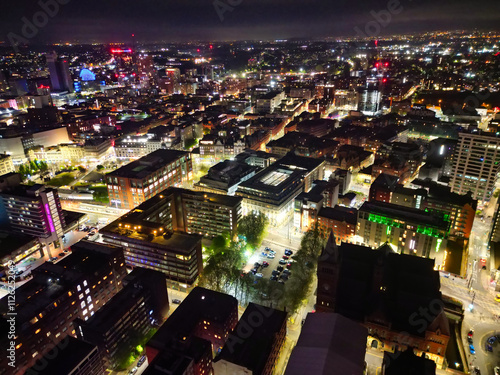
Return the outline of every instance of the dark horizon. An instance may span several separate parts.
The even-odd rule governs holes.
[[[152,0],[141,2],[121,1],[99,2],[95,0],[80,2],[72,0],[59,0],[63,5],[55,0],[42,0],[38,2],[20,0],[15,3],[10,2],[2,6],[3,11],[0,17],[0,38],[7,46],[14,34],[33,43],[96,43],[129,42],[133,33],[137,41],[141,43],[165,41],[174,42],[199,41],[271,40],[282,39],[318,39],[362,36],[379,37],[401,34],[414,34],[426,32],[464,30],[496,31],[500,22],[500,2],[485,1],[481,8],[475,3],[461,0],[455,1],[446,0],[438,3],[426,0],[416,3],[410,0],[366,1],[359,2],[315,0],[306,2],[295,0],[257,0],[250,3],[243,0],[222,0],[208,1],[194,0],[190,3]],[[36,14],[41,26],[34,31],[22,26],[32,21]],[[50,4],[46,9],[40,4]]]

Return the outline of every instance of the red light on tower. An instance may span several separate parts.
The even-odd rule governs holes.
[[[385,83],[387,82],[387,79],[385,78],[383,78],[382,82]]]
[[[374,65],[378,68],[380,64],[378,63],[377,63]]]
[[[213,49],[213,45],[210,45],[209,48],[212,49]]]
[[[385,66],[388,67],[389,65],[388,61],[387,63],[386,61]]]
[[[200,51],[200,49],[197,49],[198,54]]]

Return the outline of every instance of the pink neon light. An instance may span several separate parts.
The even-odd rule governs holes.
[[[55,232],[55,229],[52,218],[51,217],[51,212],[48,204],[46,202],[45,207],[46,213],[49,223],[49,225],[51,233]]]

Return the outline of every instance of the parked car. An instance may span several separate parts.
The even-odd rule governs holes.
[[[288,269],[286,269],[282,272],[285,274],[286,274],[290,276],[291,275],[291,271]]]
[[[253,266],[256,268],[258,268],[262,265],[258,262],[257,262],[253,264],[255,265]]]
[[[57,255],[60,257],[64,257],[66,254],[63,252],[62,252]]]
[[[255,277],[260,278],[264,277],[263,276],[263,274],[261,273],[257,273],[256,272]]]
[[[270,277],[270,280],[273,281],[277,281],[278,280],[278,276],[273,275],[273,276]]]
[[[292,263],[288,263],[286,266],[287,269],[291,269],[292,265]]]
[[[266,256],[270,259],[274,259],[275,257],[275,255],[273,254],[269,254]]]
[[[59,259],[57,257],[53,257],[51,258],[47,261],[52,262],[57,261]]]
[[[265,261],[262,262],[262,267],[265,268],[269,266],[269,263]]]
[[[492,345],[488,344],[486,346],[488,352],[493,352],[493,348]]]
[[[468,337],[473,337],[474,332],[472,328],[468,333]]]
[[[289,257],[285,255],[281,257],[283,258],[281,259],[288,260],[289,260]]]
[[[276,269],[277,271],[282,272],[283,272],[284,268],[282,266],[278,266]]]
[[[495,336],[490,336],[492,337],[488,338],[488,343],[490,344],[494,344],[495,342],[496,340],[497,342],[497,337]]]
[[[272,276],[279,276],[280,272],[276,270],[273,270],[272,272]]]
[[[137,364],[139,368],[141,365],[142,367],[142,365],[146,360],[146,356],[142,356],[139,360]]]
[[[470,353],[474,355],[475,353],[475,349],[473,345],[471,344],[469,344],[469,349]]]
[[[289,249],[285,249],[284,254],[285,252],[285,255],[289,256],[293,255],[293,251]]]
[[[472,345],[473,341],[472,337],[467,337],[467,340],[470,345],[471,343]]]
[[[494,369],[494,371],[495,375],[500,375],[500,367],[498,366],[497,365]]]
[[[286,265],[287,263],[287,261],[283,259],[282,258],[279,262],[280,265]]]
[[[172,303],[176,304],[180,304],[181,302],[182,301],[178,299],[174,299],[173,298]]]

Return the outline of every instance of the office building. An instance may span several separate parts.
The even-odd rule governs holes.
[[[106,372],[106,368],[100,352],[96,346],[84,341],[74,338],[70,336],[66,336],[59,344],[56,348],[57,349],[56,356],[50,355],[37,361],[37,363],[25,372],[25,375],[53,375],[57,374],[74,375],[101,375]]]
[[[164,143],[160,140],[156,138],[153,134],[148,134],[145,136],[135,136],[133,137],[129,136],[115,143],[115,151],[117,159],[122,160],[134,160],[145,156],[157,150],[164,148]]]
[[[398,185],[399,178],[398,177],[383,173],[380,173],[370,186],[369,195],[369,202],[377,201],[381,202],[390,203],[392,198],[392,195]]]
[[[298,156],[292,153],[289,153],[278,161],[258,173],[253,177],[239,185],[236,195],[243,197],[243,214],[259,211],[268,216],[271,225],[275,226],[283,223],[291,219],[294,212],[294,200],[303,191],[308,192],[311,188],[315,180],[323,180],[326,161]]]
[[[68,335],[77,336],[72,322],[77,318],[87,320],[109,300],[122,289],[122,280],[126,275],[125,262],[122,249],[92,242],[81,241],[71,247],[72,253],[56,263],[47,262],[32,270],[33,279],[16,289],[16,367],[15,371],[9,373],[20,373],[30,367]],[[7,321],[9,317],[8,304],[0,304],[0,316]],[[0,361],[0,368],[9,369],[6,356],[1,356]],[[2,345],[8,340],[6,335],[1,337]]]
[[[252,303],[249,303],[237,325],[233,331],[229,336],[225,345],[220,354],[215,358],[213,366],[215,374],[222,375],[242,375],[246,374],[261,375],[274,375],[278,359],[285,341],[287,314],[286,312],[266,307]],[[255,324],[257,320],[260,324]]]
[[[238,301],[233,296],[199,287],[195,287],[146,344],[146,351],[148,362],[154,364],[157,358],[161,357],[166,352],[177,353],[176,357],[180,358],[187,354],[192,360],[195,352],[199,357],[193,361],[196,375],[208,374],[213,373],[212,366],[213,353],[218,353],[224,346],[230,334],[238,323]],[[208,356],[203,348],[206,347],[205,341],[210,348]]]
[[[303,192],[295,198],[294,219],[294,224],[296,228],[306,232],[315,223],[318,216],[318,211],[323,207],[331,207],[331,205],[335,206],[338,201],[338,195],[339,183],[334,180],[328,181],[318,180],[313,182],[313,188],[308,192]]]
[[[489,201],[494,190],[500,165],[500,138],[493,133],[465,133],[463,132],[459,134],[458,144],[455,149],[450,185],[453,192],[463,195],[470,191],[472,192],[472,197],[477,200],[482,204]]]
[[[260,168],[240,161],[225,160],[210,168],[208,172],[205,176],[201,177],[199,182],[195,183],[195,189],[209,192],[229,195],[234,196],[239,185],[241,183],[254,176]]]
[[[432,258],[436,260],[437,267],[443,266],[444,254],[447,247],[449,223],[443,218],[421,210],[379,202],[365,202],[359,210],[356,234],[361,242],[371,247],[379,247],[385,243],[389,244],[398,252],[402,254],[409,254]]]
[[[49,253],[53,250],[60,248],[61,244],[60,241],[64,233],[65,222],[57,190],[37,184],[32,186],[20,185],[0,194],[4,206],[7,213],[11,229],[15,232],[36,237],[42,242]]]
[[[108,194],[111,204],[118,208],[131,209],[150,198],[156,195],[168,187],[180,185],[188,180],[192,179],[192,164],[191,155],[187,152],[161,149],[152,153],[122,167],[106,175],[106,179],[108,190]]]
[[[70,93],[74,93],[74,86],[70,71],[69,70],[69,65],[67,59],[59,58],[56,52],[46,53],[47,66],[48,65],[51,83],[51,87],[54,92],[62,92],[66,91]]]
[[[451,334],[448,320],[446,316],[440,290],[439,272],[434,269],[434,260],[394,253],[387,244],[376,250],[366,247],[347,243],[337,246],[335,238],[331,235],[319,259],[317,271],[318,285],[316,308],[318,312],[335,312],[364,325],[368,330],[369,335],[367,345],[373,348],[381,347],[386,351],[392,352],[413,347],[419,356],[424,354],[440,366],[444,364],[444,357]],[[424,309],[429,313],[418,317],[420,323],[414,324],[415,313]]]
[[[335,313],[308,313],[302,328],[298,341],[291,354],[286,368],[285,375],[301,375],[310,373],[316,375],[327,375],[335,373],[357,375],[363,375],[365,368],[365,357],[368,332],[362,325]]]
[[[124,288],[112,298],[88,320],[76,319],[74,323],[76,332],[78,338],[97,346],[102,354],[106,368],[116,368],[120,361],[129,354],[150,331],[156,325],[161,324],[166,317],[168,309],[167,279],[163,273],[142,268],[136,268],[123,280]]]

